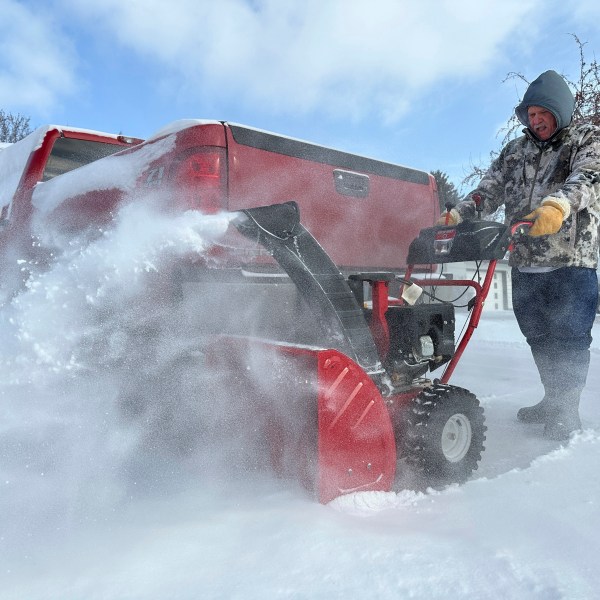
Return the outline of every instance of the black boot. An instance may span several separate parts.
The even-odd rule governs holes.
[[[545,424],[554,404],[551,400],[553,391],[553,362],[547,348],[537,345],[531,345],[532,354],[537,367],[540,379],[544,387],[545,394],[543,399],[535,405],[521,408],[517,414],[517,419],[523,423],[534,424]]]
[[[578,411],[581,394],[585,386],[589,367],[590,353],[587,349],[568,352],[568,358],[564,355],[558,358],[556,362],[553,381],[553,407],[547,416],[544,435],[550,439],[562,441],[568,439],[570,434],[581,429],[581,422]]]
[[[589,349],[566,350],[558,347],[551,348],[532,344],[532,352],[545,392],[544,399],[536,405],[522,408],[517,412],[517,417],[521,422],[533,424],[545,424],[544,435],[550,439],[562,441],[568,439],[571,433],[581,429],[581,423],[578,411],[580,397],[586,382],[589,366],[590,354]]]
[[[520,408],[517,414],[517,419],[523,423],[534,424],[544,424],[546,421],[551,411],[551,405],[546,396],[540,402],[532,406]]]

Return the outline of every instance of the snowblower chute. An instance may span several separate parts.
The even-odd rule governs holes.
[[[415,283],[422,287],[446,284],[435,277],[419,280],[411,279],[412,265],[403,273],[353,273],[347,280],[300,221],[298,206],[293,202],[245,210],[233,221],[240,233],[264,246],[288,275],[312,311],[323,332],[322,345],[313,346],[232,335],[218,344],[220,359],[235,371],[256,412],[264,414],[272,464],[278,473],[296,476],[325,503],[342,494],[359,490],[391,490],[397,467],[415,472],[424,486],[466,481],[476,468],[484,448],[485,430],[483,411],[473,393],[446,383],[478,320],[496,263],[506,252],[508,237],[505,226],[495,223],[424,229],[413,245],[409,259],[420,264],[485,259],[490,261],[484,283],[451,280],[451,286],[470,286],[475,292],[465,339],[455,349],[454,330],[454,306],[426,292],[413,306],[401,298],[404,286]],[[445,373],[433,381],[424,376],[445,364]],[[253,371],[261,372],[259,388],[245,379]]]

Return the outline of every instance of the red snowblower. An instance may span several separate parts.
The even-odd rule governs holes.
[[[343,275],[308,230],[300,223],[298,204],[291,202],[241,211],[234,223],[240,233],[263,246],[293,282],[323,333],[321,344],[314,345],[243,336],[222,336],[211,347],[208,360],[213,367],[227,365],[229,389],[264,419],[272,466],[279,475],[297,478],[324,504],[340,495],[358,491],[393,489],[398,473],[407,468],[429,487],[465,482],[477,468],[483,451],[486,429],[483,410],[474,394],[448,382],[476,327],[498,262],[509,249],[511,233],[504,224],[480,220],[423,229],[410,246],[407,271],[402,276],[388,272],[359,272]],[[414,267],[427,265],[434,272],[439,264],[459,261],[489,261],[482,281],[446,279],[434,273],[413,279]],[[455,304],[438,298],[440,287],[472,288],[474,294],[467,304],[470,312],[463,334],[455,342]],[[432,380],[427,374],[439,370],[439,375]]]

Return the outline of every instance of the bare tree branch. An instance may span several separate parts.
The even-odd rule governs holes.
[[[29,117],[25,117],[19,114],[14,115],[6,112],[0,108],[0,142],[15,143],[30,133],[32,132],[29,125],[30,121]]]

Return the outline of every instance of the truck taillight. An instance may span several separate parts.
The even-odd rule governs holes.
[[[176,167],[172,183],[175,185],[176,195],[175,199],[177,206],[186,209],[195,209],[207,214],[216,213],[223,209],[226,192],[225,167],[226,163],[225,156],[225,149],[212,147],[207,149],[197,150],[183,157]]]

